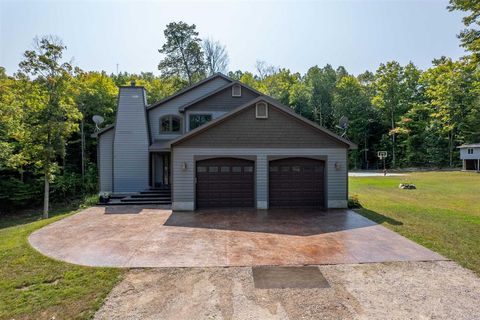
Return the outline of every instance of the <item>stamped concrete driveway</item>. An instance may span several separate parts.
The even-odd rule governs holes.
[[[404,261],[423,261],[446,260],[443,257],[349,210],[318,211],[314,210],[213,210],[194,212],[173,212],[167,209],[129,206],[123,207],[93,207],[34,232],[29,239],[32,246],[47,256],[72,263],[94,266],[129,267],[204,267],[278,265],[312,265]]]

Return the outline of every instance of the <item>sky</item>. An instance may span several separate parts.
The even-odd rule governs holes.
[[[411,0],[395,1],[391,0],[311,1],[173,1],[28,1],[0,0],[0,65],[6,68],[8,74],[15,72],[25,50],[31,49],[33,37],[49,34],[58,35],[67,47],[65,58],[73,58],[76,65],[85,70],[116,72],[118,67],[120,72],[138,73],[142,71],[158,73],[157,65],[162,57],[158,51],[164,42],[163,30],[169,22],[180,21],[195,24],[202,38],[210,37],[226,45],[230,60],[229,70],[255,71],[256,60],[262,60],[271,65],[287,68],[294,72],[305,72],[313,65],[323,66],[328,63],[335,67],[342,65],[351,73],[358,74],[368,70],[375,71],[380,63],[395,60],[404,65],[411,61],[424,70],[430,66],[432,59],[442,56],[457,58],[465,54],[456,36],[463,27],[460,13],[447,11],[448,0]]]

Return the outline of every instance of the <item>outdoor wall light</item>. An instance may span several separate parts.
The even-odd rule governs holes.
[[[335,166],[334,164],[335,170],[340,171],[341,169],[341,163],[337,162],[335,162]]]
[[[188,170],[187,169],[187,163],[186,162],[182,162],[181,166],[181,170],[184,171]]]

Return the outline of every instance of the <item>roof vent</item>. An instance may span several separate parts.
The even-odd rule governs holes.
[[[241,86],[238,84],[236,84],[232,86],[232,97],[241,97]]]
[[[268,117],[268,104],[265,102],[260,102],[256,103],[256,118],[259,119],[267,119]]]
[[[135,87],[136,83],[135,80],[131,80],[130,83],[131,87]]]

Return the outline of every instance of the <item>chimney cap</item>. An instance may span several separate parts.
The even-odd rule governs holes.
[[[134,87],[135,87],[136,83],[135,80],[131,80],[130,83],[131,86]]]

